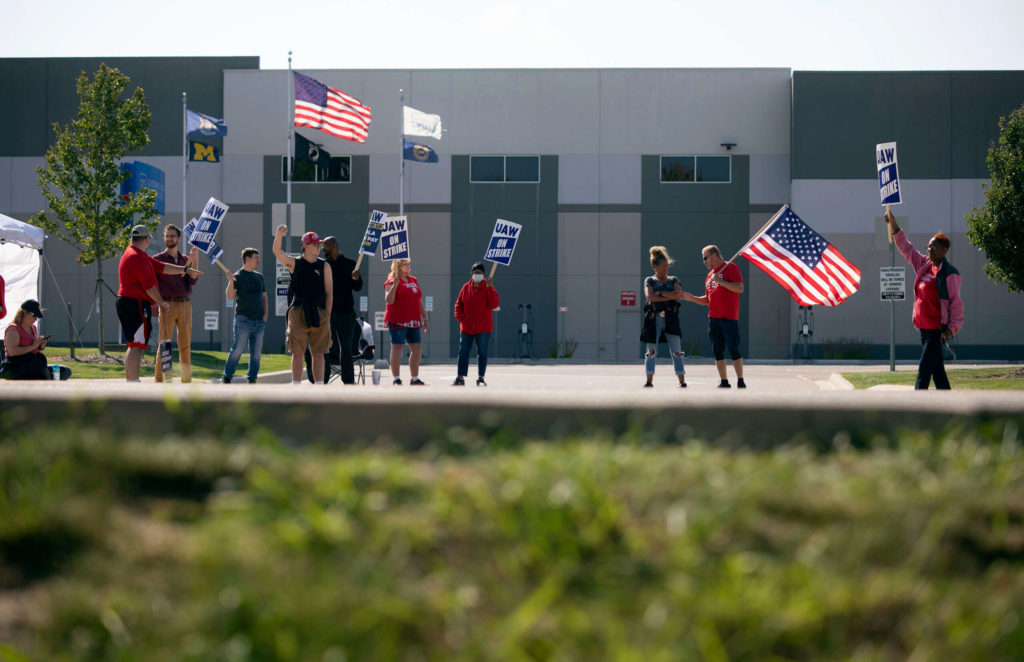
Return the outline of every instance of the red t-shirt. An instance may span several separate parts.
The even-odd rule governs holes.
[[[5,287],[5,282],[1,276],[0,279],[0,318],[6,317],[5,295],[4,291]]]
[[[393,304],[386,304],[385,315],[385,323],[394,325],[409,327],[421,327],[420,303],[423,291],[418,287],[418,282],[415,277],[409,276],[407,281],[398,283]],[[390,277],[384,285],[385,288],[394,281]]]
[[[913,323],[916,328],[921,329],[938,330],[942,328],[942,322],[941,307],[936,278],[939,268],[933,265],[915,283],[915,297],[913,315]]]
[[[705,287],[709,308],[708,317],[713,318],[739,320],[739,294],[719,285],[714,276],[721,272],[725,281],[730,282],[743,282],[740,268],[735,264],[730,262],[725,264],[717,269],[709,271],[706,278]]]
[[[157,285],[156,273],[164,273],[164,263],[156,260],[144,251],[133,246],[129,245],[121,257],[118,269],[119,287],[118,296],[129,297],[154,302],[145,291]]]

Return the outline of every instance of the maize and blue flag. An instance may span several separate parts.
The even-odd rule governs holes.
[[[785,288],[800,305],[838,306],[860,288],[861,271],[846,259],[826,240],[784,205],[769,224],[750,241],[740,253]]]
[[[219,148],[212,144],[193,141],[189,141],[189,162],[206,162],[215,163],[220,162],[220,152]]]
[[[409,160],[431,163],[438,163],[438,155],[433,149],[426,145],[408,140],[404,138],[404,159]]]
[[[223,119],[216,118],[190,110],[186,110],[186,132],[189,138],[204,138],[223,137],[227,135],[228,129]]]

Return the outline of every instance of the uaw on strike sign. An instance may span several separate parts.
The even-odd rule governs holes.
[[[510,264],[522,225],[501,219],[497,219],[488,248],[483,259],[507,266]]]
[[[881,205],[887,205],[902,204],[899,179],[897,157],[896,142],[876,144],[876,162],[880,189]]]

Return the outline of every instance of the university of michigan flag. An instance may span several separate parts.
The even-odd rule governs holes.
[[[204,162],[215,163],[220,162],[220,153],[219,148],[211,144],[194,141],[189,141],[189,161],[194,162]]]

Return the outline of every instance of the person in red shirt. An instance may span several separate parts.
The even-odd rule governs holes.
[[[476,382],[477,386],[487,386],[484,377],[486,370],[490,335],[493,330],[493,310],[499,306],[499,298],[497,292],[484,276],[485,268],[483,262],[478,262],[471,268],[471,280],[464,284],[459,293],[454,308],[454,316],[460,324],[460,337],[457,376],[453,382],[453,386],[463,386],[468,372],[469,356],[475,342],[478,355],[478,376]]]
[[[897,248],[915,270],[913,325],[920,331],[923,348],[915,384],[915,390],[927,390],[933,377],[937,389],[947,390],[951,388],[944,366],[942,343],[958,333],[964,322],[964,307],[960,296],[961,278],[957,269],[945,259],[951,245],[950,239],[943,233],[938,233],[932,237],[927,245],[927,255],[917,251],[896,222],[891,212],[888,208],[884,217],[893,230],[892,238]]]
[[[685,300],[709,307],[709,321],[708,332],[720,380],[719,388],[730,388],[724,351],[728,350],[736,375],[738,388],[746,388],[743,376],[743,362],[739,347],[740,339],[738,320],[739,316],[739,296],[744,290],[744,284],[739,267],[733,263],[724,261],[718,247],[712,244],[702,249],[702,258],[708,271],[705,282],[705,295],[700,297],[687,294]]]
[[[410,259],[399,259],[391,261],[391,275],[384,284],[385,296],[385,322],[389,329],[391,340],[390,364],[394,385],[401,385],[400,364],[404,344],[409,344],[410,385],[426,385],[418,378],[418,373],[422,350],[422,341],[421,332],[428,332],[428,324],[422,299],[422,292],[415,277],[411,276]]]
[[[170,307],[163,299],[159,291],[156,274],[182,275],[187,271],[197,275],[203,273],[194,268],[169,264],[156,260],[146,252],[150,243],[150,231],[145,225],[135,225],[131,232],[131,243],[124,252],[120,260],[118,269],[119,287],[116,309],[128,346],[125,356],[125,373],[127,382],[138,382],[143,351],[147,345],[152,328],[151,317],[151,304],[156,303],[164,312]]]
[[[0,319],[6,317],[7,312],[5,302],[5,282],[1,275],[0,278]]]

